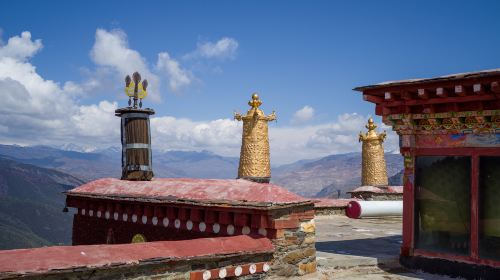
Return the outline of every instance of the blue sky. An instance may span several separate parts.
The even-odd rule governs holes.
[[[12,110],[0,109],[11,116],[0,123],[1,142],[6,143],[62,145],[72,143],[91,148],[117,145],[114,115],[106,118],[106,113],[126,104],[122,91],[124,73],[133,68],[144,68],[146,78],[156,80],[150,97],[144,103],[157,111],[154,143],[161,149],[209,150],[226,155],[237,155],[239,147],[239,125],[230,120],[233,110],[246,111],[251,92],[258,91],[264,102],[263,109],[269,113],[275,108],[280,120],[271,126],[271,148],[278,163],[360,149],[355,139],[366,117],[374,112],[373,105],[362,101],[360,95],[352,91],[353,87],[390,80],[427,77],[453,73],[498,68],[500,59],[500,5],[497,1],[188,1],[30,1],[0,1],[0,22],[3,56],[15,57],[20,72],[15,74],[11,63],[0,63],[0,81],[4,82],[3,96],[17,98],[16,90],[26,89],[25,96],[34,109],[22,113],[23,119],[12,122]],[[23,50],[21,46],[5,51],[10,38],[17,37],[32,48],[14,56],[12,49]],[[57,97],[44,98],[51,102],[60,102],[61,109],[45,112],[36,106],[44,95]],[[43,80],[35,87],[22,71],[28,66],[36,67],[35,73]],[[49,90],[39,93],[35,89],[50,81],[54,95]],[[131,55],[130,60],[114,57],[115,53]],[[395,140],[386,144],[386,149],[396,150]],[[20,35],[25,31],[30,32],[30,37]],[[33,118],[33,112],[44,115]],[[63,122],[65,114],[71,121]],[[299,152],[289,155],[292,149]]]

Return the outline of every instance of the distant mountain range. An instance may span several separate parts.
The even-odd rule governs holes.
[[[361,180],[361,153],[349,153],[343,154],[332,155],[316,160],[310,161],[306,160],[297,162],[293,164],[279,167],[274,170],[273,175],[272,182],[283,186],[291,191],[306,197],[324,197],[337,196],[337,190],[341,191],[342,197],[349,197],[346,192],[360,186]],[[385,154],[388,176],[393,176],[402,170],[403,166],[403,160],[400,154]],[[398,179],[394,178],[392,183],[398,183]]]
[[[57,244],[71,244],[71,234],[72,215],[61,211],[64,206],[64,196],[61,192],[97,178],[108,177],[121,177],[121,149],[114,147],[102,150],[93,150],[92,152],[72,151],[68,149],[80,149],[71,145],[60,148],[41,146],[23,147],[15,145],[0,145],[0,249],[34,247]],[[345,192],[359,186],[361,170],[361,153],[349,153],[329,156],[313,160],[303,160],[273,168],[271,181],[303,196],[312,197],[336,196],[338,189],[345,197]],[[236,178],[239,158],[220,156],[207,151],[196,152],[192,151],[169,151],[165,152],[153,151],[153,169],[156,177],[223,178]],[[388,173],[392,178],[393,183],[401,180],[402,156],[388,153],[386,157]]]
[[[72,216],[62,212],[65,198],[62,192],[82,184],[83,181],[65,173],[18,162],[0,156],[0,249],[7,249],[33,247],[60,244],[69,244],[71,240]]]

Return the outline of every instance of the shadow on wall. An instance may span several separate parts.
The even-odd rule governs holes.
[[[377,258],[384,257],[393,257],[398,258],[402,239],[402,235],[393,235],[391,236],[363,239],[346,240],[334,241],[316,242],[316,249],[318,252],[322,252],[346,255],[369,257]]]

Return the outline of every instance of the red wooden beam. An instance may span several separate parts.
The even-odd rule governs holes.
[[[373,95],[363,94],[363,100],[374,103],[379,104],[384,103],[384,99],[381,97],[375,96]]]
[[[436,88],[436,95],[439,97],[446,97],[448,96],[448,92],[445,88],[439,87],[441,88]]]
[[[415,106],[429,104],[433,104],[452,103],[456,102],[457,103],[462,103],[478,101],[490,101],[498,99],[498,97],[491,95],[486,94],[484,95],[472,95],[460,97],[461,96],[456,96],[444,98],[431,98],[427,100],[415,100],[401,101],[383,102],[385,107],[394,107],[406,105],[407,106]],[[500,86],[499,88],[499,94],[500,92]]]
[[[491,85],[491,91],[495,93],[500,93],[500,82],[496,81],[497,82],[492,82]]]
[[[485,93],[485,89],[483,85],[479,83],[480,84],[474,84],[473,87],[473,92],[476,94],[483,94]]]
[[[455,88],[455,94],[459,96],[465,96],[466,94],[466,88],[462,85],[456,85]]]
[[[418,97],[422,99],[428,99],[429,97],[429,95],[428,90],[424,89],[418,89]]]
[[[432,104],[428,104],[423,106],[423,111],[421,111],[425,114],[431,114],[435,112],[434,107]]]
[[[404,100],[411,100],[413,99],[411,93],[411,92],[406,91],[401,93],[401,98]]]

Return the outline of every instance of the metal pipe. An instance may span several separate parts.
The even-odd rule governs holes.
[[[402,216],[403,206],[403,201],[350,201],[346,209],[346,215],[350,218],[356,219],[364,217],[373,217],[396,216]]]

